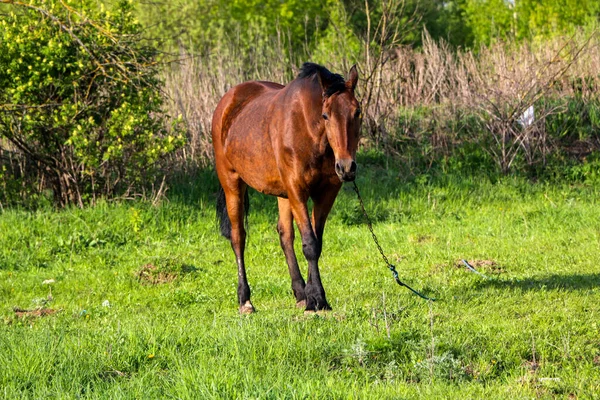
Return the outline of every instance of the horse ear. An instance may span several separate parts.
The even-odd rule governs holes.
[[[348,74],[348,78],[346,82],[346,86],[349,90],[354,91],[356,87],[358,80],[358,72],[356,66],[357,65],[353,65],[350,70]]]
[[[327,89],[331,84],[321,73],[318,69],[316,74],[322,91],[323,99],[325,99],[325,94]]]

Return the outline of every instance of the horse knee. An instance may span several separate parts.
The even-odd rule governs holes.
[[[302,245],[303,251],[305,258],[309,261],[316,261],[319,259],[321,252],[321,247],[315,237],[311,237],[310,239],[304,240]]]

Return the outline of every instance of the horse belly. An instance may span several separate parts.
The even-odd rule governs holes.
[[[233,123],[229,131],[225,146],[225,154],[232,166],[246,184],[260,192],[271,195],[282,197],[287,197],[287,193],[282,182],[268,135],[261,129],[257,126],[242,120]]]

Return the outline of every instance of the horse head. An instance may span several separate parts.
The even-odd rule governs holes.
[[[328,82],[324,74],[318,74],[323,92],[322,117],[327,140],[333,151],[335,158],[335,171],[341,181],[353,181],[356,176],[357,165],[355,160],[360,134],[360,127],[362,122],[360,105],[355,96],[355,90],[358,79],[358,73],[355,65],[349,71],[347,79],[337,82]]]

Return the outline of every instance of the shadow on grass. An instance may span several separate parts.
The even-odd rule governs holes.
[[[484,191],[487,199],[490,183],[495,180],[487,175],[471,175],[457,171],[448,174],[437,168],[424,171],[417,169],[409,174],[399,165],[399,161],[378,152],[369,151],[357,153],[358,173],[356,182],[374,223],[389,220],[389,211],[384,204],[391,200],[395,200],[408,194],[415,195],[422,192],[422,198],[428,198],[432,190],[443,189],[443,199],[451,198],[461,200],[478,191]],[[194,208],[210,206],[214,207],[219,184],[214,167],[199,169],[191,169],[174,174],[170,179],[168,197],[170,201]],[[342,212],[342,220],[351,225],[364,223],[363,218],[351,184],[345,184],[339,195],[334,208]],[[251,214],[262,214],[270,218],[278,214],[276,201],[273,197],[259,193],[250,189]]]
[[[376,192],[378,197],[388,197],[393,196],[400,190],[405,189],[413,183],[414,177],[403,176],[401,180],[398,168],[393,167],[395,160],[380,153],[375,156],[373,152],[365,153],[360,151],[357,155],[357,160],[361,172],[358,176],[357,182],[367,190]],[[192,205],[197,203],[198,199],[215,200],[219,184],[216,172],[212,166],[204,168],[191,168],[175,172],[170,179],[168,196],[170,200]],[[252,191],[250,196],[259,197],[257,191]],[[271,196],[260,196],[260,197],[271,198]],[[263,203],[259,202],[259,206]]]
[[[169,178],[169,189],[167,195],[170,201],[193,207],[203,204],[215,204],[219,184],[216,172],[213,167],[207,167],[176,172]],[[385,166],[371,160],[359,153],[358,160],[361,171],[357,179],[357,183],[366,197],[367,201],[376,203],[383,199],[396,198],[399,192],[416,190],[414,179],[404,177],[400,178],[397,168]],[[251,188],[250,193],[252,212],[277,212],[276,200],[271,196],[260,194]],[[350,184],[346,184],[342,191],[354,197]]]
[[[216,205],[217,194],[219,189],[219,183],[216,172],[213,168],[205,168],[191,171],[181,172],[174,175],[171,179],[169,185],[169,190],[167,196],[170,202],[177,203],[194,208],[209,208],[214,209]],[[252,214],[277,215],[277,202],[274,197],[261,194],[250,187],[250,209]]]
[[[170,201],[194,207],[202,204],[215,203],[219,184],[216,173],[213,168],[206,168],[202,169],[192,169],[188,171],[183,171],[175,173],[170,179],[169,184],[169,189],[167,196]]]
[[[521,279],[515,279],[505,280],[499,279],[483,280],[477,284],[477,289],[494,288],[502,288],[519,289],[524,291],[559,290],[565,290],[570,291],[595,289],[600,287],[600,273],[591,273],[587,274],[552,275],[541,277],[536,277]]]

